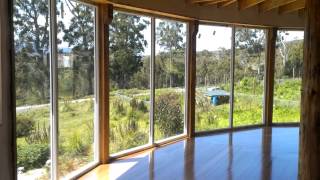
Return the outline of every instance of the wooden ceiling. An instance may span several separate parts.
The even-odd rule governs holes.
[[[230,6],[236,3],[239,9],[240,10],[244,10],[251,7],[257,6],[259,7],[259,11],[263,13],[271,10],[278,9],[279,14],[282,14],[294,12],[305,9],[305,1],[307,0],[189,0],[190,3],[194,4],[198,4],[202,6],[215,6],[219,8],[222,8]]]

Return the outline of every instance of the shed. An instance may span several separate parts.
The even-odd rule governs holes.
[[[206,92],[206,96],[210,97],[210,103],[215,106],[217,106],[223,104],[229,103],[229,99],[230,95],[227,91],[220,89],[208,89],[207,94]]]

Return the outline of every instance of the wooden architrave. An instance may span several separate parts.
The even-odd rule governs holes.
[[[100,163],[104,164],[109,162],[109,75],[108,71],[109,67],[109,24],[111,23],[113,16],[113,6],[109,4],[98,4],[98,33],[99,55],[99,138],[99,155]]]
[[[315,180],[320,179],[320,126],[320,55],[320,15],[319,11],[320,7],[320,0],[306,0],[305,28],[304,53],[302,87],[301,110],[300,140],[299,180]]]
[[[188,70],[188,74],[187,76],[188,82],[187,107],[187,134],[188,138],[191,138],[195,136],[195,104],[196,78],[196,39],[198,31],[199,26],[199,22],[195,20],[196,21],[190,21],[188,28],[188,52],[187,56]]]
[[[266,68],[265,79],[266,77],[265,86],[265,93],[264,100],[265,104],[264,117],[264,122],[266,126],[271,126],[272,124],[273,103],[274,82],[275,61],[275,53],[277,34],[277,28],[268,28],[267,35],[266,56]]]

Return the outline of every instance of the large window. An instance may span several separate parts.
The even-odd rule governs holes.
[[[18,179],[46,179],[62,177],[71,177],[77,170],[97,162],[98,158],[97,147],[98,142],[97,129],[96,68],[95,21],[96,15],[95,7],[69,0],[58,0],[56,6],[49,9],[49,1],[16,0],[14,6],[15,65],[17,115],[16,119]],[[56,9],[56,16],[50,18],[49,11]],[[49,31],[53,36],[49,39]],[[56,24],[57,30],[52,25]]]
[[[277,40],[275,65],[274,84],[274,91],[273,114],[273,122],[278,123],[295,122],[299,122],[300,118],[301,81],[303,70],[303,41],[304,31],[287,31],[281,30],[278,31]]]
[[[59,130],[58,145],[58,162],[59,176],[62,177],[73,171],[78,169],[87,164],[94,161],[94,155],[97,149],[94,145],[95,136],[94,131],[96,125],[95,116],[96,103],[95,72],[95,7],[66,0],[57,4],[57,9],[61,10],[57,18],[59,28],[62,28],[58,35],[59,42],[58,47],[58,73],[58,99],[59,105],[58,112]]]
[[[16,99],[16,131],[18,179],[34,179],[39,178],[48,179],[51,175],[47,169],[51,167],[48,163],[50,159],[50,110],[49,106],[50,96],[49,88],[50,84],[49,79],[49,34],[48,1],[45,0],[34,3],[28,0],[15,1],[14,8],[14,28],[15,50],[15,65]]]
[[[179,22],[160,19],[156,19],[155,27],[156,29],[156,45],[155,70],[155,101],[154,105],[155,109],[154,111],[155,131],[155,140],[159,140],[184,133],[185,95],[185,63],[186,55],[185,57],[186,47],[186,24]]]
[[[234,80],[234,105],[233,118],[234,126],[244,126],[249,125],[262,124],[263,110],[264,81],[265,63],[265,30],[246,28],[236,28],[235,37],[235,54],[234,73],[235,71]]]
[[[230,102],[230,84],[231,46],[232,28],[215,26],[201,25],[200,24],[197,39],[197,52],[196,81],[197,79],[196,88],[196,131],[214,130],[220,128],[229,128]]]
[[[151,53],[150,49],[151,43],[151,19],[147,17],[115,11],[113,15],[113,21],[110,27],[110,68],[109,66],[110,77],[110,153],[115,153],[132,148],[147,144],[149,141],[149,131],[150,93],[150,57]]]
[[[151,145],[156,141],[183,134],[185,127],[185,77],[186,65],[185,61],[186,57],[186,24],[177,21],[157,19],[118,11],[114,11],[113,20],[110,26],[110,56],[110,65],[109,69],[110,75],[110,152],[113,156],[117,156],[125,151],[129,151],[145,145]]]

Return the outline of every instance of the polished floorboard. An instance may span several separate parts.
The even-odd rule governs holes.
[[[253,180],[260,179],[267,180],[271,179],[282,180],[294,180],[298,178],[298,159],[299,127],[274,127],[272,128],[261,128],[232,132],[223,133],[197,137],[193,139],[180,141],[176,143],[142,153],[138,155],[115,161],[111,164],[99,166],[80,179],[104,179],[143,180],[147,179],[166,180],[195,179],[204,180],[208,179],[213,180]]]

